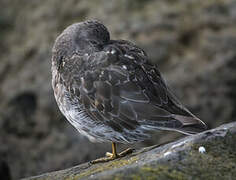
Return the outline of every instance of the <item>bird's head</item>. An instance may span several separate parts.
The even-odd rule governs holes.
[[[72,56],[73,54],[78,53],[83,54],[87,53],[88,54],[92,52],[100,51],[103,47],[103,45],[109,42],[110,38],[110,37],[109,33],[107,29],[103,24],[98,21],[94,20],[88,20],[90,21],[86,21],[74,24],[66,28],[58,37],[55,42],[53,49],[53,54],[52,61],[57,64],[64,58],[68,58]]]

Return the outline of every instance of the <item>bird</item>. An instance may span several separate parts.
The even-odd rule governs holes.
[[[196,134],[207,129],[206,124],[194,115],[184,106],[180,102],[173,94],[163,78],[157,66],[151,63],[146,52],[141,48],[130,41],[126,40],[112,40],[107,27],[97,20],[86,20],[86,21],[75,23],[67,27],[56,39],[52,51],[52,64],[51,68],[52,74],[52,86],[57,104],[61,112],[77,131],[88,138],[92,142],[112,142],[112,153],[107,153],[105,157],[91,161],[91,163],[107,162],[124,156],[130,153],[134,150],[130,148],[120,153],[117,153],[117,143],[129,144],[142,141],[151,137],[151,132],[160,130],[175,131],[188,135]]]

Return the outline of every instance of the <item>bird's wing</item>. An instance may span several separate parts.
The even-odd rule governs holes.
[[[166,121],[163,127],[161,124],[159,127],[160,129],[173,130],[179,131],[186,134],[192,134],[206,130],[207,127],[206,127],[205,123],[195,116],[186,108],[181,104],[171,92],[161,76],[161,75],[156,66],[153,66],[147,63],[143,63],[141,66],[143,70],[143,76],[147,75],[146,76],[148,80],[149,85],[144,90],[148,96],[151,100],[151,104],[152,104],[168,112],[169,114],[168,115],[164,117],[160,116],[150,121],[145,121],[149,124],[152,124],[153,122],[153,126],[157,125],[158,127],[159,122],[163,122],[166,118]]]
[[[140,127],[154,129],[168,129],[175,130],[190,134],[198,131],[201,131],[204,124],[176,101],[172,94],[169,91],[156,67],[147,63],[144,56],[136,53],[128,55],[107,53],[107,56],[94,56],[94,61],[101,62],[98,58],[106,59],[105,65],[101,66],[97,65],[97,68],[93,69],[87,67],[85,71],[78,82],[71,86],[73,90],[72,94],[79,99],[88,115],[98,124],[103,123],[110,126],[116,131],[121,132],[125,130],[134,130]]]

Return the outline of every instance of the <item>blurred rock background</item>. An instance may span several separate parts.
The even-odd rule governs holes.
[[[105,152],[110,150],[110,144],[99,144],[91,143],[85,138],[79,135],[60,113],[55,102],[51,86],[50,60],[52,47],[55,39],[65,27],[76,22],[94,18],[100,20],[109,28],[112,38],[117,39],[127,39],[133,41],[145,50],[153,63],[157,63],[167,82],[174,91],[177,97],[196,115],[207,123],[210,128],[235,120],[236,116],[236,0],[210,0],[206,1],[188,0],[98,0],[94,1],[82,0],[69,0],[65,1],[53,0],[36,0],[32,1],[24,0],[0,0],[0,144],[0,159],[4,164],[4,168],[9,169],[12,179],[35,175],[50,171],[62,169],[103,156]],[[153,139],[137,144],[131,145],[137,148],[154,144],[166,142],[181,137],[178,133],[160,132],[153,135]],[[4,177],[10,177],[9,173]]]

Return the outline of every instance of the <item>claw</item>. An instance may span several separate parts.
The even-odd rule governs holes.
[[[108,152],[106,152],[106,157],[112,157],[114,155],[112,153]]]
[[[119,157],[123,157],[127,155],[132,153],[134,150],[135,149],[129,148],[125,150],[118,154]]]
[[[112,153],[108,152],[106,152],[106,157],[101,158],[94,160],[89,163],[93,164],[98,163],[111,161],[125,156],[133,152],[133,149],[129,148],[125,150],[118,154],[116,152],[116,144],[114,143],[112,143]]]

